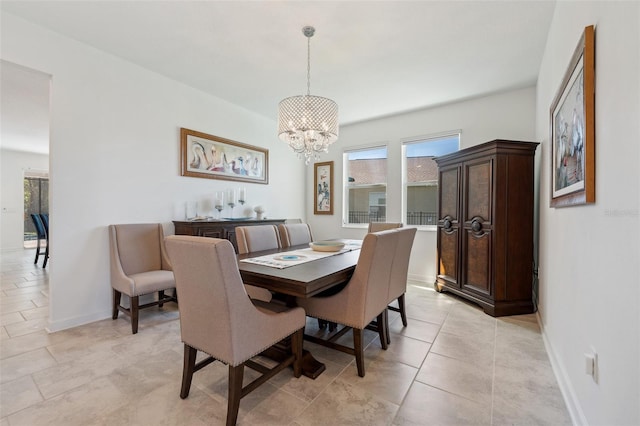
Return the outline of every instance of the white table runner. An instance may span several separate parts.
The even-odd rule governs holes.
[[[342,250],[335,252],[325,252],[315,251],[310,248],[301,249],[283,252],[252,258],[243,259],[239,262],[251,263],[281,269],[336,255],[359,249],[361,248],[361,241],[354,240],[346,242]]]

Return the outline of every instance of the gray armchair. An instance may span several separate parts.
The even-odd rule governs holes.
[[[313,241],[313,237],[311,229],[309,225],[305,223],[287,223],[278,225],[278,230],[281,242],[283,247],[287,247],[304,244],[307,244]]]
[[[169,236],[166,240],[167,247],[175,272],[177,288],[180,295],[180,317],[181,335],[184,346],[184,359],[181,398],[188,397],[193,374],[216,359],[229,365],[227,425],[234,425],[237,419],[240,399],[286,367],[293,364],[294,376],[299,378],[301,374],[303,328],[305,324],[305,311],[298,307],[288,309],[279,304],[261,303],[254,305],[247,296],[239,271],[233,246],[228,240],[187,236]],[[277,343],[291,335],[291,354],[271,369],[250,359]],[[263,374],[243,387],[243,374],[245,365]],[[201,351],[211,356],[195,364],[197,351]]]
[[[343,330],[353,329],[353,348],[336,343],[336,339],[343,334],[340,330],[328,340],[317,338],[313,336],[305,336],[308,340],[355,356],[358,375],[363,378],[365,374],[363,348],[363,331],[375,318],[378,325],[377,329],[383,349],[387,349],[387,331],[385,311],[387,307],[392,266],[394,255],[398,242],[398,233],[392,230],[376,233],[370,233],[366,235],[363,241],[358,261],[354,273],[344,289],[334,295],[325,297],[297,298],[297,304],[305,309],[307,315],[346,326]]]
[[[172,301],[177,303],[174,275],[164,247],[164,238],[162,225],[157,223],[150,224],[122,224],[109,226],[110,247],[111,281],[113,292],[112,319],[117,319],[120,310],[131,318],[132,333],[136,334],[138,330],[139,309],[155,306],[162,308],[164,303]],[[158,300],[143,305],[139,305],[139,296],[158,292]],[[122,293],[130,297],[130,308],[124,308],[121,304],[121,297]],[[174,296],[165,295],[164,290],[174,289]]]
[[[281,248],[281,242],[279,234],[275,225],[257,225],[255,226],[240,226],[235,228],[237,245],[239,254],[245,254],[264,250]],[[248,295],[253,299],[268,302],[272,300],[272,295],[268,290],[255,286],[249,285],[245,285]]]

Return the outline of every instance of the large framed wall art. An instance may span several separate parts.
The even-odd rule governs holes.
[[[591,203],[595,203],[595,89],[594,85],[595,63],[595,38],[593,25],[586,27],[575,51],[558,92],[550,109],[551,170],[551,207],[559,207]]]
[[[186,176],[247,182],[263,184],[268,184],[268,150],[250,145],[188,129],[180,128],[181,175]]]

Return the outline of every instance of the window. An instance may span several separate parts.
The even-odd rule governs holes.
[[[345,211],[343,221],[348,224],[353,224],[386,221],[386,195],[387,173],[387,147],[376,147],[367,149],[348,151],[344,152],[345,200]]]
[[[438,167],[433,158],[457,151],[459,147],[460,134],[456,133],[406,142],[403,145],[404,170],[405,220],[406,225],[423,226],[435,226],[437,222]]]
[[[49,212],[48,207],[49,202],[48,197],[49,181],[47,176],[24,176],[24,241],[26,242],[37,240],[37,234],[31,218],[31,213],[40,214]],[[25,242],[25,246],[31,247],[31,245]]]

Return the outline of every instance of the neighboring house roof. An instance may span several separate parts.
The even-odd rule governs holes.
[[[359,185],[385,183],[387,174],[387,159],[363,159],[359,160],[353,160],[349,161],[349,174],[350,182],[355,185]],[[435,157],[412,157],[407,159],[408,173],[408,183],[416,182],[435,181],[438,179],[438,170],[437,165],[433,159]]]

